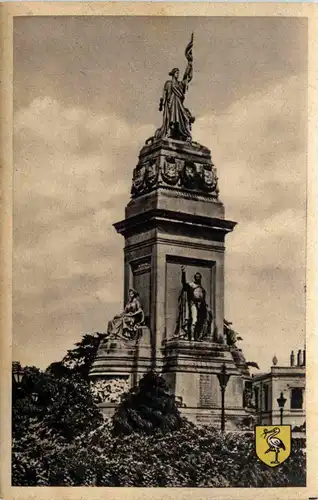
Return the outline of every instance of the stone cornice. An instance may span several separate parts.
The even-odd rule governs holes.
[[[237,223],[229,220],[190,214],[182,212],[160,209],[152,209],[125,219],[114,224],[114,226],[117,232],[126,236],[138,232],[138,228],[143,231],[150,228],[157,227],[160,225],[179,226],[188,227],[189,230],[194,229],[213,231],[223,236],[233,230],[236,224]]]
[[[306,367],[279,367],[279,370],[269,372],[264,374],[256,375],[252,378],[252,382],[261,382],[275,380],[282,378],[305,378],[306,376],[305,370],[304,368]],[[294,368],[299,368],[296,370],[292,368]]]

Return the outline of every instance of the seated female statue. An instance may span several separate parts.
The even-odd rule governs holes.
[[[144,320],[144,313],[141,306],[138,293],[135,289],[130,289],[128,295],[128,301],[125,306],[124,310],[121,314],[117,315],[108,323],[107,334],[112,338],[116,338],[120,337],[125,339],[132,340],[136,339],[138,333],[139,327],[143,324]]]

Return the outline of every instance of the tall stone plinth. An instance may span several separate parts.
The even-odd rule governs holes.
[[[152,337],[152,351],[156,368],[161,369],[163,361],[161,348],[163,343],[175,335],[181,280],[181,266],[186,266],[189,279],[197,272],[201,272],[203,284],[207,292],[207,302],[213,314],[213,331],[210,339],[224,345],[223,325],[224,313],[224,243],[225,235],[233,230],[235,223],[224,218],[224,208],[218,197],[218,192],[216,172],[208,149],[198,144],[166,139],[145,146],[141,151],[138,164],[134,172],[132,191],[132,199],[126,208],[126,219],[115,224],[116,230],[125,237],[125,301],[131,286],[139,291]]]
[[[221,395],[219,381],[217,375],[221,373],[222,365],[225,365],[226,373],[230,376],[225,393],[226,429],[235,428],[238,422],[246,415],[246,411],[243,407],[244,380],[240,371],[234,361],[229,347],[211,342],[206,341],[200,342],[193,342],[177,339],[171,339],[164,343],[163,350],[164,357],[163,370],[163,375],[171,389],[180,398],[182,414],[195,423],[220,426],[221,416]]]
[[[246,414],[243,408],[243,386],[246,375],[236,363],[224,336],[224,266],[225,236],[235,228],[236,223],[225,218],[224,207],[219,198],[217,173],[208,149],[198,143],[166,139],[152,140],[142,148],[137,166],[134,170],[131,194],[132,198],[126,207],[124,220],[114,224],[117,231],[125,237],[124,258],[124,303],[126,304],[131,287],[139,292],[144,313],[145,327],[143,336],[150,334],[143,356],[136,356],[132,346],[100,348],[90,376],[105,386],[111,378],[125,380],[127,387],[131,387],[148,367],[162,373],[176,396],[182,400],[182,412],[194,421],[208,424],[220,422],[220,389],[217,377],[223,363],[231,376],[226,391],[226,402],[228,422],[232,422]],[[184,279],[191,281],[196,273],[200,273],[205,295],[205,304],[211,320],[202,342],[182,340],[183,332],[180,328],[180,296]]]

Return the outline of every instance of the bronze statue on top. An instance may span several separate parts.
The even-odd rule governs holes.
[[[185,338],[191,341],[201,341],[210,336],[213,316],[211,311],[206,302],[206,291],[201,283],[202,277],[200,273],[195,274],[192,282],[187,282],[186,277],[185,267],[181,265],[181,273],[182,289],[179,298],[179,310],[176,331],[175,333],[181,338]]]
[[[171,138],[187,141],[191,141],[191,126],[195,119],[190,112],[184,105],[185,94],[192,79],[193,73],[193,57],[192,53],[193,41],[193,33],[191,39],[185,50],[185,55],[188,62],[182,81],[178,80],[180,72],[178,68],[174,68],[169,74],[172,78],[165,83],[163,91],[163,97],[160,99],[159,110],[163,112],[163,124],[155,133],[154,139]]]

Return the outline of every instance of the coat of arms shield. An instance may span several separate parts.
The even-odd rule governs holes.
[[[148,187],[151,188],[156,184],[158,176],[158,168],[157,161],[153,161],[149,163],[146,165],[145,179]]]
[[[209,191],[212,191],[216,189],[217,185],[217,177],[215,171],[211,168],[204,168],[203,171],[203,178],[204,188]]]
[[[291,451],[291,425],[271,425],[267,426],[255,426],[255,448],[257,457],[264,463],[270,467],[276,467],[289,458]]]
[[[165,161],[162,173],[162,177],[164,181],[168,184],[173,185],[177,184],[177,183],[179,179],[179,172],[178,165],[174,157],[167,157]]]
[[[141,194],[144,188],[144,184],[146,168],[146,165],[142,164],[138,165],[134,171],[132,187],[131,192],[134,195]]]

